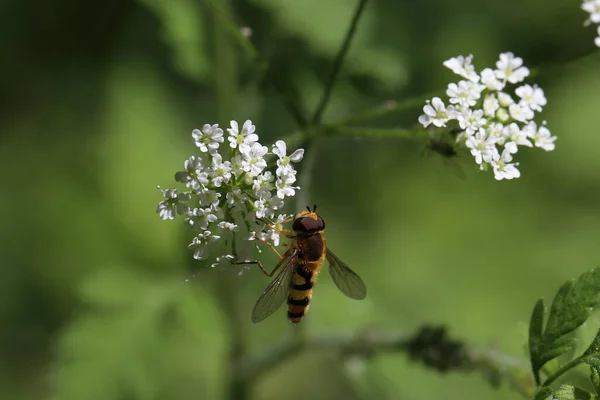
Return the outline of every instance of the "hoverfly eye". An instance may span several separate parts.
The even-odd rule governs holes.
[[[320,218],[317,220],[307,217],[303,217],[295,220],[292,228],[295,232],[304,233],[308,233],[315,232],[323,230],[324,226],[324,222]]]
[[[322,230],[324,230],[326,225],[324,220],[320,217],[319,216],[318,221],[319,229]]]

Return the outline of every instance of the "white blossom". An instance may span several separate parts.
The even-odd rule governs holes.
[[[538,128],[536,123],[532,121],[524,127],[523,131],[526,133],[529,138],[533,139],[535,147],[541,148],[547,151],[552,151],[556,148],[554,143],[557,138],[556,136],[552,136],[551,133],[545,125],[543,124]]]
[[[196,145],[200,148],[201,152],[210,152],[214,151],[218,149],[220,143],[224,142],[223,134],[223,130],[217,126],[219,125],[217,124],[212,125],[206,124],[202,127],[202,130],[194,129],[192,135]]]
[[[482,162],[488,163],[492,160],[495,148],[496,138],[492,136],[488,137],[486,131],[481,127],[478,132],[474,135],[470,137],[466,140],[466,146],[470,149],[471,153],[475,158],[476,164],[482,164]]]
[[[253,143],[257,142],[259,138],[257,134],[254,133],[256,129],[251,120],[247,120],[244,124],[241,132],[239,132],[238,123],[232,120],[230,123],[231,128],[228,128],[227,130],[229,134],[228,140],[231,148],[235,148],[240,145],[243,144],[251,146]]]
[[[189,208],[186,204],[180,202],[190,200],[191,196],[186,193],[179,193],[177,189],[165,189],[163,190],[159,187],[158,187],[162,194],[165,199],[158,204],[157,212],[162,220],[171,219],[175,219],[176,214],[182,214],[186,212]]]
[[[209,265],[215,266],[221,263],[234,261],[230,251],[237,241],[235,235],[246,235],[245,229],[239,230],[238,222],[243,221],[242,227],[248,227],[257,222],[262,228],[252,236],[262,237],[270,245],[279,246],[280,233],[270,228],[271,223],[277,224],[287,216],[280,212],[285,205],[285,199],[294,195],[300,188],[294,185],[296,178],[295,164],[303,159],[304,149],[297,149],[288,156],[286,143],[280,139],[271,147],[262,145],[251,121],[247,119],[240,130],[237,121],[231,121],[228,130],[229,146],[219,147],[224,141],[222,129],[217,125],[204,124],[202,129],[193,129],[192,137],[200,152],[184,161],[184,170],[175,173],[175,180],[185,185],[190,190],[180,194],[177,189],[160,189],[164,199],[158,203],[157,212],[162,219],[174,219],[177,214],[185,214],[184,224],[196,231],[196,235],[189,245],[195,259],[202,260],[212,260]]]
[[[516,163],[512,163],[512,157],[511,153],[507,148],[500,154],[496,153],[491,163],[493,168],[494,175],[496,180],[520,178],[520,171],[516,167],[519,165]]]
[[[531,110],[540,112],[542,111],[542,107],[546,105],[547,101],[544,95],[543,90],[536,85],[532,86],[527,84],[517,88],[515,91],[516,95],[520,97],[522,102],[526,104]]]
[[[548,151],[554,150],[556,139],[544,125],[538,129],[534,121],[537,112],[541,112],[547,101],[543,90],[536,85],[526,84],[516,85],[529,75],[529,69],[523,65],[523,60],[512,53],[508,52],[499,55],[499,59],[496,63],[496,69],[484,68],[478,75],[472,64],[472,54],[467,57],[460,56],[446,60],[443,64],[459,75],[474,78],[449,84],[446,93],[450,104],[447,108],[439,96],[425,102],[424,113],[418,120],[425,127],[432,125],[439,128],[445,128],[441,133],[451,137],[456,143],[469,149],[480,169],[485,171],[493,168],[496,179],[512,179],[520,176],[516,162],[512,162],[512,154],[517,154],[519,146],[538,147]]]
[[[529,69],[523,66],[523,60],[519,57],[515,57],[513,53],[509,52],[500,54],[499,60],[496,64],[497,68],[495,72],[497,78],[501,80],[505,80],[511,83],[517,83],[523,81],[529,74]]]
[[[600,24],[600,0],[584,0],[581,6],[582,9],[590,14],[589,19],[585,21],[585,24],[593,23]]]
[[[450,59],[445,61],[443,65],[450,69],[455,73],[459,75],[464,77],[473,82],[479,82],[480,78],[478,74],[475,71],[474,67],[471,63],[473,56],[471,55],[464,57],[459,55],[459,56]]]
[[[287,152],[285,141],[279,140],[274,144],[272,152],[280,158],[277,161],[277,166],[276,175],[279,176],[290,174],[294,170],[290,163],[292,162],[296,163],[302,160],[304,153],[304,149],[297,149],[289,156],[286,155],[286,150]]]
[[[267,166],[267,162],[264,158],[268,151],[268,147],[258,144],[260,143],[253,143],[251,146],[249,145],[242,144],[238,147],[243,159],[242,162],[242,169],[249,174],[254,177],[261,173],[263,169]]]
[[[442,101],[439,97],[434,97],[431,101],[431,103],[426,104],[422,110],[426,113],[419,117],[419,122],[426,128],[430,123],[438,127],[443,127],[448,120],[449,120],[456,114],[453,106],[449,106],[447,109]]]

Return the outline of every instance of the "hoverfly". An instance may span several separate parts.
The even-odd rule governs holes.
[[[460,166],[455,160],[459,157],[459,153],[453,143],[438,136],[431,135],[428,140],[426,146],[427,154],[436,153],[443,159],[445,166],[452,170],[455,175],[464,180],[467,176]],[[452,131],[450,136],[454,136]]]
[[[256,323],[263,320],[272,314],[287,300],[288,308],[288,319],[293,323],[300,323],[307,312],[316,280],[326,258],[329,264],[329,272],[334,282],[340,291],[347,296],[354,299],[363,299],[366,295],[366,288],[361,278],[344,263],[327,247],[323,232],[325,228],[325,222],[316,212],[316,204],[312,211],[308,206],[306,211],[301,211],[284,223],[293,221],[292,230],[295,235],[291,235],[279,230],[279,234],[287,238],[293,239],[285,253],[280,255],[281,259],[271,273],[267,272],[259,261],[244,261],[238,263],[257,264],[266,276],[272,277],[277,270],[283,266],[280,272],[266,288],[257,301],[252,312],[252,321]]]

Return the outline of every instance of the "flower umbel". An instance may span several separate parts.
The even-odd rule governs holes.
[[[448,85],[447,91],[449,106],[445,106],[442,99],[435,97],[423,107],[424,114],[419,117],[419,121],[425,128],[431,124],[439,128],[444,128],[453,134],[457,143],[468,148],[481,170],[493,169],[496,180],[519,178],[520,173],[517,168],[519,164],[513,161],[513,155],[518,152],[519,146],[536,147],[549,151],[555,150],[555,138],[545,126],[545,121],[539,128],[534,119],[536,112],[541,112],[547,101],[542,89],[535,85],[523,84],[513,89],[509,86],[521,83],[530,73],[529,69],[523,65],[523,60],[512,53],[501,53],[495,69],[485,68],[478,75],[472,62],[473,56],[451,58],[443,64],[459,76],[467,79]],[[587,0],[591,2],[600,4],[600,0]],[[597,11],[600,18],[600,8]]]
[[[227,129],[229,136],[225,142],[222,129],[216,124],[206,124],[200,129],[193,129],[192,136],[201,153],[192,156],[184,162],[184,170],[175,174],[175,181],[185,184],[187,191],[180,192],[176,189],[160,189],[165,199],[159,203],[157,212],[162,219],[175,219],[177,215],[185,214],[185,224],[197,233],[188,247],[193,250],[193,258],[200,260],[211,259],[214,267],[222,260],[231,260],[235,258],[232,254],[223,254],[227,245],[235,244],[235,235],[239,230],[240,221],[250,231],[251,223],[256,221],[262,229],[258,231],[248,232],[247,240],[261,239],[275,246],[279,245],[279,234],[271,228],[288,216],[280,213],[286,198],[294,196],[299,187],[291,185],[296,181],[296,171],[293,164],[301,161],[305,150],[297,149],[288,156],[286,143],[279,139],[271,150],[258,142],[259,138],[251,121],[247,119],[240,130],[237,121],[231,121],[231,128]]]
[[[582,10],[586,11],[589,15],[588,19],[584,21],[584,26],[592,24],[599,24],[597,31],[598,35],[595,39],[595,45],[600,47],[600,0],[584,0],[581,6]]]

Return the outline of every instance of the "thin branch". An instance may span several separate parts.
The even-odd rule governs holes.
[[[328,124],[334,126],[353,125],[368,122],[379,119],[408,110],[422,107],[426,104],[426,100],[439,95],[444,92],[438,91],[427,94],[398,101],[392,100],[388,101],[383,104],[374,107],[358,113],[353,114],[350,116]]]
[[[366,359],[385,353],[404,353],[410,358],[442,373],[453,371],[471,372],[476,370],[480,371],[491,384],[496,386],[501,378],[507,381],[513,389],[530,398],[534,392],[535,386],[531,373],[525,363],[489,349],[483,349],[469,346],[459,341],[448,338],[444,328],[424,326],[413,334],[373,330],[364,330],[356,332],[338,331],[326,331],[306,336],[290,336],[275,346],[269,346],[254,354],[249,354],[240,361],[237,372],[243,380],[254,381],[282,363],[305,351],[333,352],[345,357],[358,357]]]
[[[360,1],[356,9],[352,20],[344,41],[335,59],[332,71],[328,79],[321,99],[312,119],[312,126],[320,123],[322,115],[329,101],[330,95],[339,75],[344,60],[349,48],[352,39],[355,33],[359,20],[368,0],[360,0]]]
[[[207,0],[206,3],[216,17],[222,22],[224,26],[237,41],[251,61],[255,63],[262,72],[265,73],[267,83],[271,86],[280,98],[287,110],[294,119],[300,128],[303,129],[307,126],[307,121],[300,109],[295,102],[295,101],[287,96],[284,89],[279,84],[268,72],[268,63],[261,56],[259,52],[250,40],[245,37],[242,32],[241,27],[234,22],[226,11],[214,0]]]

